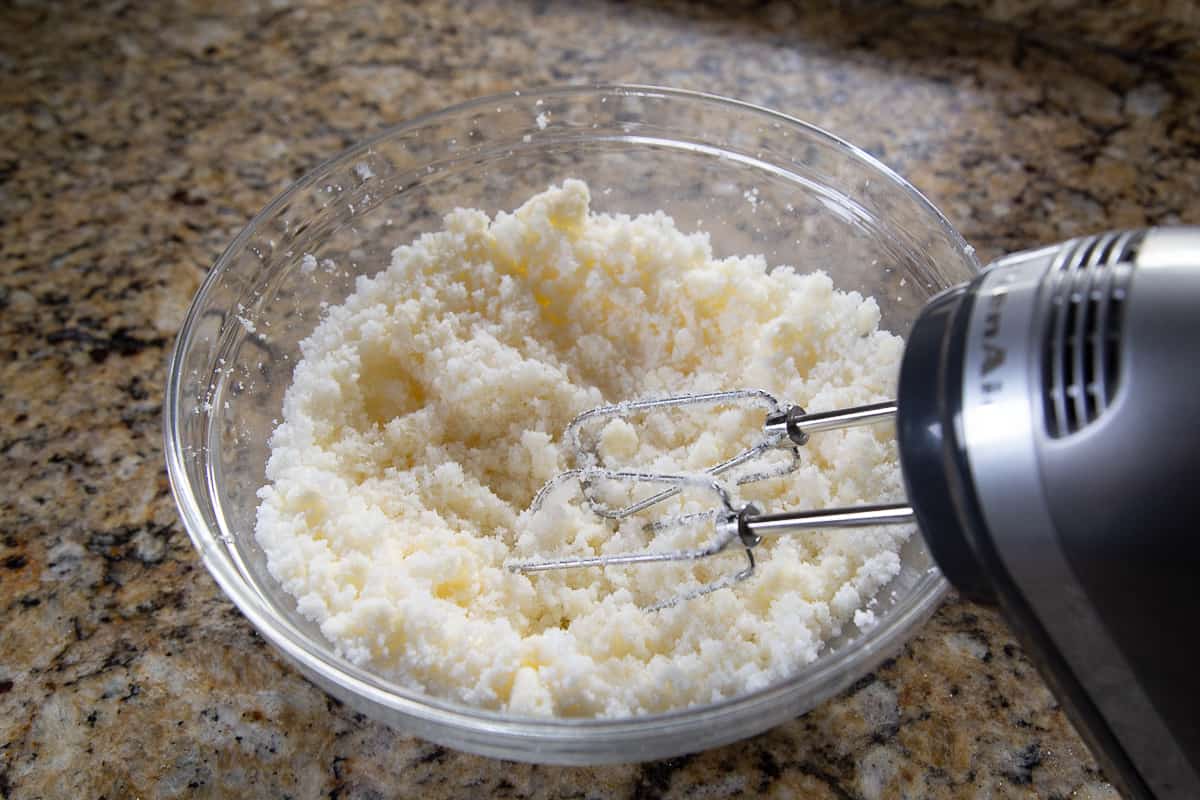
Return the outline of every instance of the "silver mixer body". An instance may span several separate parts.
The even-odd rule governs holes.
[[[1200,379],[1200,228],[1165,228],[1090,237],[999,259],[969,284],[948,290],[931,301],[915,323],[906,346],[897,399],[897,437],[909,500],[929,548],[948,579],[970,597],[999,603],[1072,719],[1117,785],[1130,797],[1200,798],[1200,643]]]
[[[654,506],[690,487],[706,488],[715,497],[712,511],[657,520],[650,527],[707,524],[716,534],[701,548],[536,560],[509,565],[519,572],[699,559],[741,546],[747,559],[744,569],[654,606],[649,612],[754,578],[754,547],[764,538],[816,529],[916,522],[942,572],[964,595],[998,603],[1106,772],[1128,798],[1200,799],[1200,534],[1200,228],[1161,228],[1083,238],[1001,258],[971,282],[936,295],[917,316],[905,346],[896,401],[811,414],[755,388],[647,399],[589,410],[572,421],[565,436],[582,464],[549,480],[530,508],[536,511],[559,486],[577,485],[596,515],[617,520]],[[735,506],[724,485],[785,476],[797,466],[809,434],[892,419],[909,503],[761,513],[753,504]],[[582,433],[591,423],[666,409],[696,409],[733,402],[766,407],[763,433],[754,445],[696,477],[602,468]],[[650,496],[625,505],[608,505],[595,491],[604,482],[655,486]],[[779,464],[726,477],[778,447],[792,455]]]

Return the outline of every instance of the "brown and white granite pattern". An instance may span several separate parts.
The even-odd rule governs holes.
[[[1139,57],[1149,57],[1200,64],[1200,3],[1196,0],[1038,0],[906,0],[910,5],[923,8],[965,10],[983,20],[1002,23],[1019,28],[1025,35],[1047,41],[1079,40],[1104,47],[1139,53]]]
[[[924,189],[986,257],[1104,227],[1200,220],[1200,81],[1192,66],[1165,56],[1044,43],[957,9],[933,12],[880,4],[765,4],[502,2],[122,2],[7,3],[0,11],[0,475],[0,798],[229,796],[374,798],[391,796],[624,797],[756,795],[823,798],[1116,798],[1003,623],[993,612],[952,599],[895,660],[807,716],[746,742],[672,761],[591,769],[533,767],[472,757],[401,736],[332,702],[276,659],[203,571],[175,515],[162,466],[160,408],[167,348],[208,265],[254,212],[322,157],[404,118],[478,94],[549,83],[619,79],[709,90],[773,106],[838,132],[874,152]]]

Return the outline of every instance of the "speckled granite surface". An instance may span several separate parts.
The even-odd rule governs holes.
[[[372,798],[390,796],[628,797],[758,795],[823,798],[1115,797],[1004,624],[990,611],[951,599],[904,651],[854,688],[802,718],[747,742],[668,762],[589,769],[532,767],[462,755],[399,735],[336,705],[278,660],[206,576],[176,518],[162,465],[159,412],[167,348],[209,263],[253,213],[319,159],[393,122],[473,95],[553,82],[628,80],[711,90],[773,106],[839,132],[877,154],[925,190],[985,256],[1105,227],[1200,220],[1200,77],[1168,49],[1135,56],[1037,42],[1022,33],[962,12],[847,4],[798,11],[787,4],[715,7],[645,1],[620,4],[518,3],[82,3],[5,5],[0,14],[0,517],[0,797],[248,796]]]
[[[1025,34],[1057,42],[1078,40],[1103,47],[1137,52],[1141,55],[1200,63],[1200,37],[1196,34],[1200,23],[1200,2],[1194,0],[1039,0],[908,0],[909,5],[921,8],[964,10],[984,19],[1018,28]]]

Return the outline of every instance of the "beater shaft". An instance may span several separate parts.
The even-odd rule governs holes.
[[[792,406],[785,411],[769,415],[765,427],[765,433],[771,435],[786,436],[798,444],[805,443],[808,434],[841,428],[852,427],[883,422],[893,418],[896,412],[896,401],[886,401],[877,403],[808,414],[800,406]]]
[[[905,524],[915,522],[912,508],[905,504],[878,504],[836,509],[826,509],[747,516],[742,519],[742,526],[756,537],[782,535],[823,528],[846,528],[890,524]]]

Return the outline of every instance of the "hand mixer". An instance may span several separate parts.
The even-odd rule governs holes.
[[[916,522],[942,572],[965,596],[999,603],[1068,713],[1112,778],[1129,797],[1200,798],[1200,529],[1200,403],[1200,228],[1161,228],[1089,237],[1001,258],[969,283],[946,290],[929,301],[912,326],[903,357],[896,401],[814,414],[753,389],[629,402],[585,412],[569,426],[565,440],[586,456],[578,468],[552,479],[533,502],[535,510],[562,484],[576,481],[597,514],[614,520],[627,517],[692,487],[713,493],[713,510],[661,520],[653,525],[712,524],[710,543],[696,549],[559,559],[511,565],[518,572],[707,558],[736,543],[749,559],[746,569],[677,598],[685,600],[752,577],[755,546],[763,537],[821,528]],[[763,513],[752,505],[736,506],[718,476],[741,468],[737,484],[783,475],[795,468],[807,437],[830,429],[893,419],[909,504]],[[732,402],[756,403],[766,412],[761,436],[752,446],[696,477],[600,467],[582,440],[588,427],[609,418]],[[650,496],[622,504],[605,501],[597,487],[609,481],[661,486]],[[755,472],[745,469],[780,447],[787,456]]]

